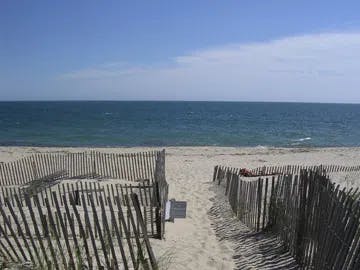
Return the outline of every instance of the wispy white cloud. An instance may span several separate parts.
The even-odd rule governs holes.
[[[221,47],[201,50],[185,55],[176,57],[166,65],[156,65],[130,66],[124,63],[111,63],[96,67],[84,69],[67,73],[60,76],[62,82],[68,86],[82,87],[87,98],[118,99],[170,99],[193,100],[242,100],[289,101],[360,102],[360,93],[358,89],[360,85],[360,31],[349,33],[328,33],[297,36],[284,38],[260,43],[234,44]]]

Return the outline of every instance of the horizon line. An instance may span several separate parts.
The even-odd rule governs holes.
[[[200,102],[215,103],[219,102],[226,103],[289,103],[312,104],[337,104],[360,105],[360,102],[336,102],[316,101],[268,101],[234,100],[235,101],[227,100],[169,100],[142,100],[130,99],[118,100],[120,99],[113,100],[103,99],[105,100],[81,99],[68,99],[50,100],[45,99],[41,100],[0,100],[0,103],[10,102],[14,103],[15,102]]]

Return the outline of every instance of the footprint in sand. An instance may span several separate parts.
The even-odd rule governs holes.
[[[207,266],[213,267],[215,263],[216,263],[214,259],[210,258],[208,258],[207,262]]]

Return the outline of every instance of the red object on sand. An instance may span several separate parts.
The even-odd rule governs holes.
[[[249,170],[245,168],[244,168],[240,170],[240,174],[243,176],[248,177],[253,176],[253,173]]]

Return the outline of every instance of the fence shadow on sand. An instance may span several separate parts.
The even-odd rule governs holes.
[[[228,241],[232,246],[234,251],[233,258],[235,265],[235,269],[266,269],[273,270],[277,269],[284,270],[294,270],[299,268],[294,259],[277,236],[269,231],[256,232],[250,229],[236,217],[235,217],[226,197],[224,196],[223,191],[216,186],[211,185],[209,189],[215,193],[215,195],[211,200],[213,204],[208,213],[214,230],[220,241]]]

